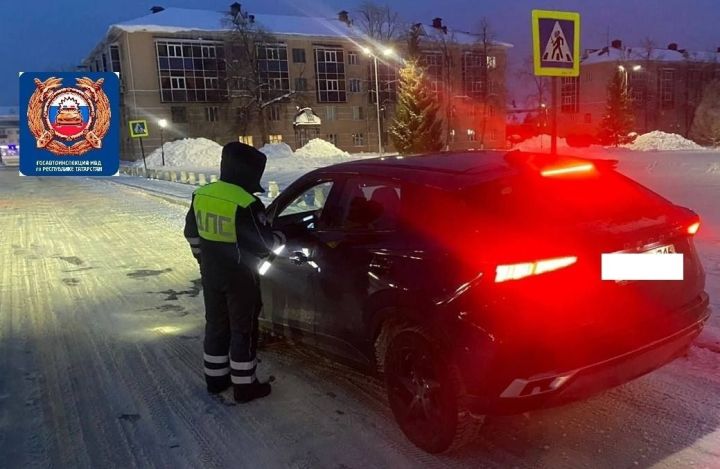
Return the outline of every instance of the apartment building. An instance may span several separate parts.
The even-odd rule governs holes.
[[[378,135],[374,59],[363,51],[370,47],[377,55],[382,145],[384,151],[393,151],[387,131],[392,121],[397,93],[398,71],[407,52],[407,43],[402,39],[389,44],[380,44],[365,36],[344,10],[334,18],[249,14],[233,3],[229,8],[266,33],[264,42],[256,44],[256,57],[263,82],[259,98],[262,102],[262,119],[248,115],[248,88],[235,73],[237,66],[229,12],[154,7],[150,15],[110,26],[105,36],[82,63],[87,70],[120,72],[121,81],[121,118],[123,122],[134,119],[147,119],[151,136],[143,141],[147,152],[160,145],[159,119],[169,122],[164,134],[165,141],[188,137],[205,137],[221,143],[238,139],[260,148],[264,142],[284,142],[297,149],[313,137],[322,138],[349,152],[373,152],[378,150]],[[477,38],[469,34],[450,31],[438,23],[439,18],[422,28],[422,60],[428,67],[428,75],[443,105],[442,112],[451,148],[479,148],[480,132],[484,148],[505,146],[505,71],[507,44],[495,42],[478,51]],[[138,144],[123,125],[122,150],[124,159],[136,159],[140,156]],[[394,52],[387,57],[380,52],[390,46]],[[480,67],[484,60],[490,67]]]
[[[720,48],[713,52],[681,50],[676,43],[668,44],[667,48],[624,46],[621,40],[614,40],[609,47],[587,51],[582,60],[579,78],[560,78],[559,131],[561,136],[576,135],[595,136],[606,107],[607,99],[607,87],[614,74],[620,74],[631,98],[635,124],[634,130],[639,133],[660,130],[687,136],[691,128],[696,108],[700,102],[704,86],[714,79],[720,78]]]

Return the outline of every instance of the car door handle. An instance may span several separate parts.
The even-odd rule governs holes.
[[[289,257],[289,259],[292,263],[296,265],[300,265],[308,262],[309,261],[309,257],[307,255],[300,251],[294,251]]]

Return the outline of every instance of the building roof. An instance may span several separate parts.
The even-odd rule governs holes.
[[[230,29],[226,22],[228,17],[227,12],[179,8],[168,8],[159,12],[112,25],[111,28],[115,28],[130,32],[144,31],[173,33],[187,31],[226,31]],[[255,14],[255,22],[270,33],[320,37],[347,38],[360,38],[362,34],[359,29],[350,26],[336,18],[329,18],[281,15]]]
[[[648,50],[643,47],[625,47],[621,48],[607,47],[590,53],[580,62],[585,65],[608,62],[635,61],[643,61],[648,60]],[[650,50],[649,60],[660,62],[681,62],[688,61],[711,62],[720,62],[720,53],[714,52],[697,51],[695,52],[656,48]]]
[[[16,120],[19,116],[19,111],[17,106],[0,106],[0,117],[14,117]]]

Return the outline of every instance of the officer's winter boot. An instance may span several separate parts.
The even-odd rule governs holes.
[[[230,375],[227,375],[219,377],[212,377],[206,376],[207,391],[212,394],[218,394],[228,389],[231,385],[231,380]]]
[[[234,397],[236,402],[243,403],[249,402],[255,399],[267,396],[271,393],[271,384],[268,382],[262,383],[258,381],[255,381],[250,384],[246,384],[234,385]]]

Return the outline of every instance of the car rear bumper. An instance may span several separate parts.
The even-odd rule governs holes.
[[[695,314],[699,319],[679,331],[630,351],[604,360],[567,370],[546,372],[527,377],[517,377],[502,385],[498,394],[492,397],[465,396],[463,404],[474,413],[483,414],[512,414],[536,409],[556,406],[588,397],[599,392],[624,383],[657,369],[683,354],[702,329],[709,316],[707,293],[702,293],[699,302],[694,302],[686,308],[688,314]]]

